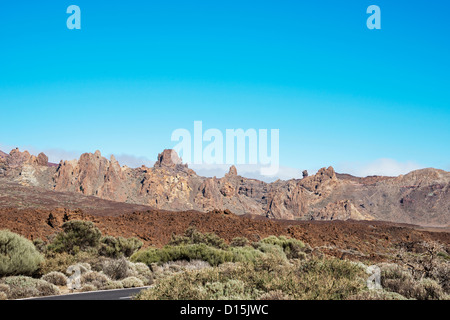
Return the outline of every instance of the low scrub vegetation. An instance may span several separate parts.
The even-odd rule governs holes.
[[[424,243],[414,246],[415,251],[397,248],[395,259],[388,263],[380,263],[382,289],[370,291],[367,287],[367,265],[324,255],[318,248],[313,249],[301,241],[286,237],[269,236],[256,242],[240,237],[235,238],[229,243],[212,233],[202,233],[191,227],[183,235],[173,235],[167,245],[161,248],[142,248],[142,242],[135,238],[126,239],[120,237],[104,236],[92,222],[74,221],[65,222],[61,231],[49,241],[36,240],[32,242],[18,235],[5,230],[0,230],[0,300],[43,296],[70,292],[68,285],[73,279],[73,270],[79,270],[81,287],[76,290],[81,292],[151,286],[139,294],[138,299],[188,299],[285,300],[303,299],[396,300],[408,299],[431,300],[450,299],[449,268],[448,250],[437,244]]]
[[[11,275],[31,275],[39,268],[40,264],[43,260],[43,256],[39,253],[32,242],[19,235],[6,230],[0,230],[0,277]]]

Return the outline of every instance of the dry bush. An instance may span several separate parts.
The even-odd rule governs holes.
[[[106,285],[102,287],[102,290],[109,290],[118,289],[122,289],[124,288],[122,282],[120,281],[111,281],[106,284]]]
[[[7,296],[8,294],[10,290],[10,289],[9,285],[1,283],[0,284],[0,292],[5,293]]]
[[[270,291],[260,296],[259,300],[291,300],[290,296],[285,294],[280,290],[273,290],[275,291]]]
[[[122,258],[116,259],[109,259],[104,261],[102,269],[105,274],[110,278],[113,280],[120,280],[126,278],[130,275],[129,264],[127,260],[123,257]]]
[[[232,239],[230,243],[230,246],[235,247],[244,247],[249,245],[249,240],[247,238],[243,237],[236,237]]]
[[[62,225],[63,231],[58,234],[48,246],[48,250],[60,253],[65,252],[71,254],[75,254],[81,251],[85,251],[91,248],[96,248],[100,245],[101,231],[90,221],[72,220],[66,222]]]
[[[79,291],[81,292],[85,292],[96,291],[97,289],[97,287],[91,284],[86,284],[84,285],[83,285]]]
[[[53,295],[58,295],[60,292],[58,288],[54,285],[45,281],[40,279],[36,279],[24,276],[14,276],[1,279],[1,283],[5,284],[9,286],[8,299],[19,299],[24,298],[44,296]]]
[[[81,275],[81,284],[84,285],[89,284],[94,286],[98,289],[99,289],[107,285],[111,280],[105,274],[98,272],[94,271],[90,271]]]
[[[66,275],[60,272],[53,271],[43,276],[42,277],[41,279],[46,281],[54,285],[59,286],[65,286],[67,285],[67,281],[68,279]]]
[[[346,299],[349,300],[407,300],[405,297],[399,294],[394,292],[390,292],[382,290],[367,290],[351,296]]]
[[[349,262],[336,259],[312,259],[308,261],[299,261],[285,265],[281,268],[274,266],[274,261],[264,261],[258,264],[246,263],[226,263],[214,268],[182,272],[159,280],[154,287],[144,291],[139,295],[137,299],[151,300],[167,299],[171,300],[234,299],[259,299],[270,292],[279,291],[293,299],[344,299],[363,290],[365,286],[365,272],[363,268]]]
[[[0,230],[0,276],[17,275],[31,275],[38,269],[43,260],[43,256],[40,254],[31,241],[15,233],[5,230]]]
[[[45,259],[41,265],[39,271],[40,274],[43,275],[47,274],[53,271],[60,272],[64,273],[70,265],[73,265],[76,261],[75,257],[69,254],[65,253],[55,253],[51,252],[47,254]]]

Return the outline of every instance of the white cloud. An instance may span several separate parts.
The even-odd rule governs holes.
[[[413,161],[400,162],[393,159],[383,158],[367,163],[355,162],[349,162],[340,164],[335,167],[336,171],[340,173],[347,173],[356,176],[362,177],[374,175],[389,176],[397,176],[401,174],[406,174],[410,172],[418,169],[422,169],[424,167]]]

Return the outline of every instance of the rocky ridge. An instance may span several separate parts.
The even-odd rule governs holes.
[[[102,199],[148,206],[158,209],[179,211],[184,210],[194,210],[205,212],[216,210],[229,210],[238,215],[249,214],[287,220],[381,220],[432,226],[445,226],[450,224],[450,172],[434,169],[419,170],[397,177],[375,177],[359,178],[343,174],[337,174],[332,167],[322,168],[314,175],[305,174],[303,179],[295,179],[270,183],[240,176],[233,165],[223,178],[199,176],[183,162],[173,150],[165,150],[158,155],[157,161],[152,168],[144,166],[137,168],[122,167],[113,156],[108,160],[99,152],[82,154],[78,160],[62,161],[56,166],[49,164],[46,156],[42,153],[37,156],[14,149],[8,154],[0,153],[0,182],[4,181],[61,192],[68,192],[97,197]]]

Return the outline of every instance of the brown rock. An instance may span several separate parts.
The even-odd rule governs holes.
[[[154,166],[157,167],[163,167],[174,168],[178,165],[182,164],[182,160],[181,159],[178,155],[175,150],[171,149],[165,149],[163,152],[158,155],[158,159]]]

